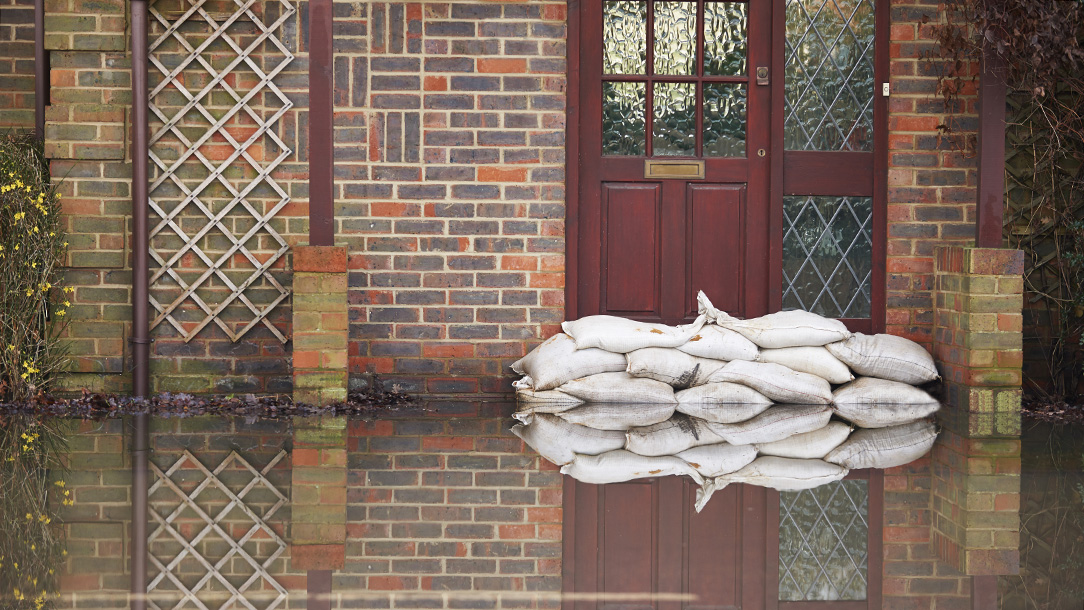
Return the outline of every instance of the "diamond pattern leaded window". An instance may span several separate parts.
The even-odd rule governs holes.
[[[871,312],[872,241],[871,237],[872,197],[810,196],[784,196],[783,278],[783,308],[808,310],[827,317],[842,318],[870,318]]]
[[[836,151],[872,151],[873,128],[875,11],[873,0],[786,0],[785,69],[785,120],[784,141],[786,150]]]
[[[784,601],[866,600],[868,545],[868,480],[843,480],[808,490],[780,493],[780,512],[779,551],[780,571],[779,600]]]

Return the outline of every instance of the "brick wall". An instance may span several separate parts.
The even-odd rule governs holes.
[[[564,2],[336,3],[339,31],[360,36],[337,39],[336,84],[339,89],[336,141],[340,239],[351,246],[351,370],[355,387],[366,383],[364,373],[378,373],[400,388],[411,392],[507,392],[506,365],[526,352],[528,344],[555,333],[564,313],[564,159],[566,6]]]
[[[891,96],[889,103],[889,138],[886,332],[904,336],[931,347],[933,339],[934,247],[941,245],[973,241],[977,159],[965,149],[977,128],[975,83],[970,81],[961,93],[955,116],[949,116],[941,99],[936,93],[936,74],[941,65],[923,59],[925,54],[937,51],[932,28],[938,22],[939,4],[926,0],[904,0],[892,3],[890,56]],[[939,124],[952,127],[952,134],[939,135]]]
[[[0,134],[10,128],[34,128],[34,83],[33,0],[0,0]]]

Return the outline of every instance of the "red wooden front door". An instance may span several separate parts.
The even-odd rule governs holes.
[[[610,314],[657,322],[678,323],[696,316],[696,292],[703,289],[718,308],[744,316],[768,313],[768,214],[770,78],[770,2],[694,2],[589,1],[582,10],[580,61],[580,170],[577,308],[581,314]]]

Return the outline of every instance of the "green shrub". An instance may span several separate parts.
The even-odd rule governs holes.
[[[72,289],[61,287],[61,269],[67,244],[61,221],[61,212],[56,188],[51,182],[40,142],[28,136],[9,135],[0,137],[0,400],[26,400],[46,391],[66,361],[59,338]]]

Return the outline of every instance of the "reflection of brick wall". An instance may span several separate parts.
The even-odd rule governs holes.
[[[0,0],[0,133],[6,132],[8,128],[32,129],[34,125],[34,89],[33,0]]]
[[[976,169],[975,158],[962,150],[970,138],[974,138],[976,126],[974,82],[968,80],[955,118],[950,118],[936,90],[937,63],[924,60],[923,55],[937,50],[932,27],[938,20],[938,5],[917,0],[892,3],[891,45],[890,49],[891,97],[889,103],[889,139],[887,269],[887,332],[904,336],[928,345],[933,341],[934,247],[973,240]],[[953,130],[951,137],[938,136],[938,125],[949,124]]]

